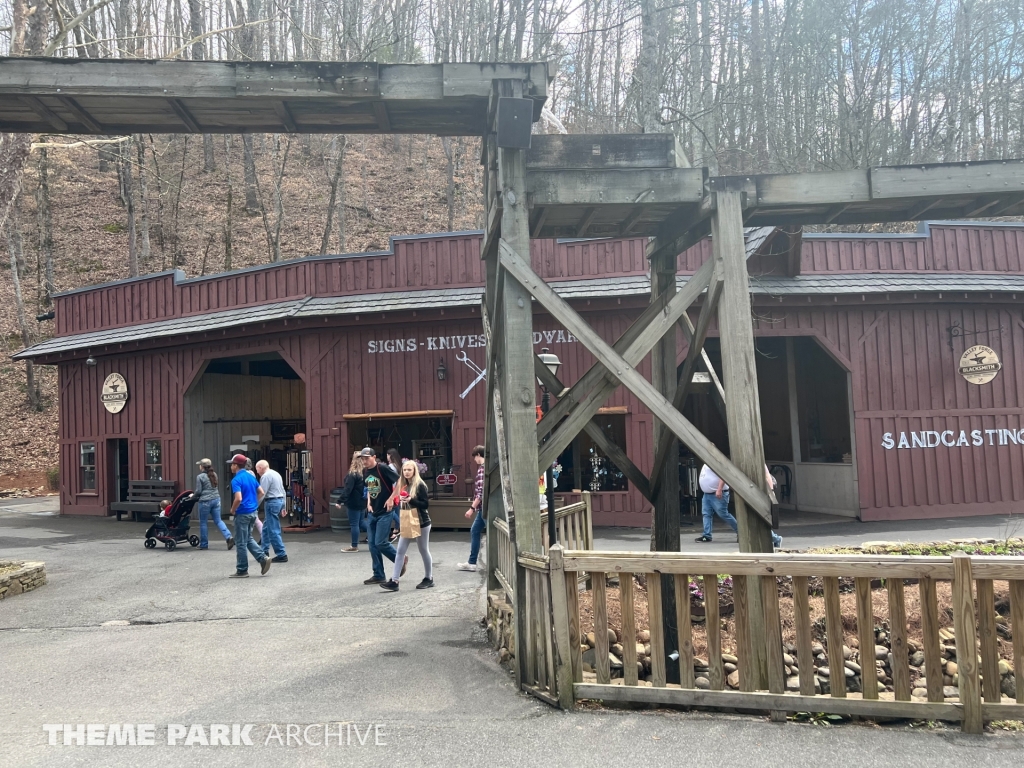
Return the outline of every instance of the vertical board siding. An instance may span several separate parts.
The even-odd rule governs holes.
[[[1024,274],[1024,227],[992,226],[980,221],[976,224],[955,224],[929,223],[927,235],[890,235],[866,237],[845,237],[841,234],[824,237],[811,236],[802,238],[801,269],[803,273],[901,272],[925,271]]]

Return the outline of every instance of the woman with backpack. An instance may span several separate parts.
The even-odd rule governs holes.
[[[342,552],[349,553],[358,551],[359,536],[361,530],[366,530],[365,519],[367,503],[366,498],[366,488],[363,478],[363,471],[364,465],[360,452],[356,450],[353,454],[349,472],[345,480],[341,495],[341,499],[347,509],[351,531],[351,546],[342,550]],[[343,504],[339,503],[336,507],[341,508]]]
[[[417,462],[407,460],[402,465],[402,474],[394,489],[392,497],[387,500],[387,508],[400,509],[406,505],[417,513],[419,524],[419,536],[414,538],[406,538],[403,534],[399,539],[392,578],[380,585],[384,590],[394,592],[399,590],[399,582],[408,559],[406,553],[412,541],[416,541],[425,568],[425,576],[415,589],[433,588],[434,584],[432,577],[432,560],[429,550],[429,537],[431,521],[428,511],[429,497],[427,486],[420,476]]]

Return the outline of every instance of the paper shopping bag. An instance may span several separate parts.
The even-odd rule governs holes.
[[[421,533],[419,515],[417,511],[409,506],[407,502],[403,502],[400,511],[400,536],[407,539],[414,539],[420,537]]]

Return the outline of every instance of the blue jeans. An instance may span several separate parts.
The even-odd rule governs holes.
[[[712,525],[714,516],[717,515],[727,522],[735,533],[738,529],[736,518],[728,510],[730,491],[723,491],[723,496],[720,500],[712,493],[704,493],[702,503],[703,527],[703,535],[710,538],[712,534]],[[782,540],[780,536],[771,530],[773,544],[777,547],[781,545]]]
[[[716,514],[727,522],[734,532],[738,531],[737,521],[728,509],[730,491],[723,491],[722,498],[718,499],[714,493],[704,493],[702,501],[703,535],[707,537],[712,537],[712,529],[713,519]]]
[[[481,541],[482,535],[486,528],[486,522],[482,515],[482,510],[478,509],[471,528],[471,547],[469,559],[469,564],[475,565],[477,562],[481,545]]]
[[[212,518],[219,530],[226,540],[232,538],[229,530],[221,518],[221,503],[219,498],[211,500],[199,502],[200,532],[200,542],[199,549],[208,549],[208,519]]]
[[[368,538],[372,564],[373,578],[386,579],[383,563],[383,557],[393,562],[396,558],[396,551],[394,547],[389,541],[389,537],[392,521],[392,515],[389,510],[380,515],[370,514],[368,521]]]
[[[392,527],[396,530],[400,531],[401,527],[400,514],[400,509],[396,507],[392,512]]]
[[[357,549],[359,542],[359,537],[360,531],[367,531],[367,522],[365,509],[361,508],[354,509],[350,507],[347,509],[351,533],[351,546]]]
[[[263,555],[268,556],[272,545],[276,556],[287,556],[282,537],[282,527],[280,513],[284,507],[285,499],[281,498],[265,499],[264,506],[265,518],[262,539]]]
[[[247,552],[252,554],[257,562],[261,562],[266,558],[262,550],[252,537],[252,533],[256,518],[255,512],[251,514],[236,514],[234,523],[235,533],[234,537],[236,542],[236,570],[240,573],[246,573],[248,569],[248,559]]]

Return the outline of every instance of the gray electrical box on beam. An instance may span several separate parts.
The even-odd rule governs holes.
[[[531,99],[508,97],[500,97],[498,101],[497,116],[497,144],[499,148],[518,149],[529,149],[531,145],[531,131],[533,119],[533,103]]]

